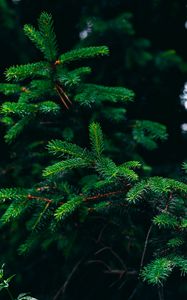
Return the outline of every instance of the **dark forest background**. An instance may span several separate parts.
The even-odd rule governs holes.
[[[61,52],[66,51],[78,44],[87,45],[108,45],[111,55],[95,65],[96,74],[92,75],[95,82],[115,86],[124,86],[135,91],[136,99],[128,108],[128,114],[131,119],[146,119],[162,123],[167,126],[169,136],[168,140],[160,145],[158,149],[150,152],[139,148],[139,150],[146,163],[153,167],[152,175],[172,176],[179,177],[181,164],[187,157],[187,115],[185,108],[185,97],[184,86],[187,79],[187,24],[187,2],[183,0],[94,0],[34,0],[7,1],[0,0],[0,59],[1,81],[4,81],[4,71],[11,65],[15,65],[39,60],[39,54],[24,36],[22,28],[25,23],[32,23],[36,21],[41,11],[48,11],[53,15],[56,31]],[[15,288],[21,291],[32,291],[32,294],[41,299],[51,299],[65,279],[67,275],[60,252],[56,248],[49,253],[36,252],[27,256],[20,256],[15,250],[14,245],[19,238],[15,237],[15,231],[5,233],[1,231],[0,262],[6,262],[8,272],[17,274]],[[74,278],[67,299],[123,299],[123,290],[108,289],[108,278],[95,267],[85,268],[79,278]],[[1,124],[0,133],[0,178],[2,187],[19,185],[22,180],[15,171],[8,167],[14,154],[10,151],[11,147],[5,144],[3,136],[6,130]],[[111,22],[125,13],[129,21],[126,27],[118,26]],[[179,294],[178,286],[175,286],[175,277],[169,283],[172,288],[168,299],[175,299]],[[186,299],[187,285],[184,278],[184,285],[182,285],[181,299]],[[149,300],[150,290],[145,287],[143,294],[138,296]],[[24,174],[24,185],[29,179],[29,174]],[[95,20],[95,27],[91,24],[91,19]],[[109,133],[112,128],[108,128]]]

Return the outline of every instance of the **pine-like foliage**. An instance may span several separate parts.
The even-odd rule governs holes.
[[[6,80],[12,82],[0,84],[0,92],[12,99],[8,102],[4,102],[1,107],[2,122],[8,126],[5,136],[7,142],[13,142],[21,133],[25,134],[21,148],[21,167],[26,172],[16,174],[25,174],[32,169],[32,182],[24,182],[21,188],[4,188],[0,190],[1,215],[0,226],[5,226],[9,223],[18,224],[23,221],[26,226],[28,237],[19,247],[19,251],[22,255],[39,246],[43,249],[48,249],[53,243],[61,243],[62,250],[67,249],[71,243],[79,243],[79,248],[83,247],[80,241],[83,237],[82,228],[86,231],[87,225],[91,223],[95,226],[93,219],[99,217],[107,223],[119,229],[123,241],[124,252],[128,257],[131,247],[135,251],[140,263],[132,266],[127,266],[124,273],[128,275],[132,271],[149,283],[160,285],[167,279],[175,267],[179,269],[183,275],[187,272],[185,252],[185,239],[187,224],[186,214],[187,206],[186,200],[187,190],[187,184],[178,180],[154,176],[150,178],[145,171],[150,168],[145,165],[141,156],[137,156],[135,149],[140,145],[149,150],[155,149],[159,142],[168,138],[165,126],[156,122],[145,120],[130,120],[125,117],[127,104],[134,99],[134,92],[124,87],[108,87],[86,82],[84,77],[91,73],[91,68],[87,66],[80,66],[80,61],[110,54],[108,48],[104,46],[77,48],[62,54],[59,53],[51,15],[45,12],[39,17],[37,30],[31,25],[25,25],[24,31],[27,36],[42,53],[45,60],[24,65],[10,67],[6,72]],[[128,20],[129,16],[120,16],[119,20],[111,20],[111,26],[121,26],[133,35],[133,31]],[[137,247],[137,233],[141,226],[141,238]],[[81,226],[76,238],[73,236],[76,226]],[[113,128],[113,122],[117,122],[119,129],[117,133]],[[112,136],[105,134],[106,123]],[[146,233],[147,222],[150,227]],[[95,31],[100,29],[95,24]],[[123,25],[118,25],[124,19]],[[119,140],[122,146],[118,148]],[[62,230],[64,235],[61,241]],[[101,122],[104,117],[105,123]],[[111,234],[110,239],[115,235]]]
[[[150,149],[151,150],[156,148],[158,146],[157,145],[156,141],[160,139],[163,140],[167,139],[167,135],[165,130],[165,126],[155,122],[151,122],[146,120],[140,121],[140,120],[135,122],[135,126],[133,130],[133,134],[134,138],[137,142],[137,143],[142,145],[148,149]]]
[[[176,256],[172,256],[170,257],[160,258],[155,260],[143,269],[143,270],[141,274],[144,280],[146,280],[151,284],[163,284],[163,283],[168,277],[170,275],[172,271],[175,267],[179,268],[180,271],[182,275],[186,275],[187,273],[187,260],[180,256],[181,257]]]
[[[73,101],[73,98],[82,104],[89,105],[93,102],[109,101],[114,102],[118,100],[129,101],[133,96],[133,92],[124,88],[113,88],[83,83],[83,77],[91,72],[91,67],[78,67],[74,69],[70,66],[72,62],[79,61],[109,54],[109,50],[106,46],[90,47],[75,49],[60,55],[58,53],[57,41],[53,26],[53,21],[50,14],[43,12],[38,21],[38,30],[31,25],[25,25],[24,31],[27,36],[44,55],[44,61],[37,62],[24,65],[10,67],[6,72],[6,79],[14,83],[0,84],[0,91],[9,97],[17,95],[18,99],[17,102],[4,102],[0,113],[4,116],[3,121],[9,128],[5,137],[7,142],[12,142],[23,130],[26,125],[32,124],[39,114],[43,115],[48,114],[58,114],[63,105],[67,110]]]
[[[60,154],[66,157],[66,159],[64,159],[60,162],[58,162],[46,168],[43,173],[44,176],[48,176],[55,175],[66,170],[69,170],[77,168],[93,168],[97,172],[98,172],[100,177],[110,181],[119,178],[123,178],[129,181],[135,181],[139,178],[134,169],[140,168],[140,162],[132,161],[122,164],[118,166],[110,159],[101,154],[104,150],[104,145],[103,134],[100,125],[97,123],[91,123],[89,127],[90,138],[91,146],[91,150],[84,149],[76,145],[65,142],[58,140],[51,141],[48,145],[48,149],[51,153],[55,154]]]

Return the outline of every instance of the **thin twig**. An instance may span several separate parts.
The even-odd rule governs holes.
[[[57,85],[56,86],[56,90],[61,100],[66,108],[69,109],[69,108],[62,96]]]
[[[14,298],[8,287],[7,286],[6,290],[11,300],[14,300]]]
[[[57,85],[59,90],[60,90],[60,91],[68,101],[71,105],[72,103],[68,96],[60,85]]]
[[[148,231],[146,237],[144,245],[144,247],[141,259],[140,267],[141,269],[144,263],[145,254],[146,252],[149,239],[149,237],[153,226],[151,223],[151,226],[150,226]]]
[[[139,282],[129,297],[128,300],[132,300],[137,292],[141,286],[142,284]]]
[[[112,256],[116,256],[115,257],[120,263],[124,269],[125,271],[127,269],[123,261],[115,251],[110,247],[105,247],[101,249],[96,252],[95,255],[97,255],[106,250],[108,250],[114,255]]]
[[[83,198],[83,201],[96,200],[102,198],[108,197],[114,195],[123,193],[126,192],[121,190],[119,191],[110,192],[103,194],[99,194],[92,196],[90,196]],[[54,201],[52,200],[51,199],[39,196],[35,196],[30,194],[28,194],[27,198],[29,199],[33,199],[42,201],[46,202],[51,203]],[[60,202],[57,204],[61,205],[65,203],[64,202]],[[80,196],[83,196],[81,193]]]
[[[71,272],[67,278],[67,280],[65,282],[60,288],[57,292],[55,296],[54,295],[53,300],[59,299],[57,298],[61,295],[60,294],[65,292],[68,285],[72,277],[77,270],[82,261],[83,260],[79,260],[73,268]]]
[[[164,211],[168,211],[169,206],[173,196],[171,192],[170,194],[166,204]]]
[[[127,191],[121,190],[117,191],[109,192],[108,193],[102,194],[98,194],[94,196],[89,196],[85,198],[84,197],[84,201],[97,199],[106,197],[115,195],[120,194],[125,192]]]
[[[86,263],[88,264],[97,263],[102,265],[105,266],[108,271],[109,272],[113,271],[112,270],[109,265],[107,265],[104,261],[100,260],[90,260]]]
[[[100,242],[104,231],[108,225],[109,224],[105,224],[101,230],[98,237],[96,241],[96,243],[99,243]]]
[[[44,197],[36,196],[29,194],[27,197],[27,198],[33,200],[31,199],[42,201],[49,203],[52,203],[52,200]]]
[[[158,296],[159,300],[164,300],[164,296],[163,287],[164,286],[160,285],[158,287]]]

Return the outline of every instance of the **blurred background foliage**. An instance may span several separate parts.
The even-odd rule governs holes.
[[[140,146],[138,151],[148,165],[152,166],[151,174],[156,175],[181,177],[180,169],[181,163],[186,159],[187,139],[187,112],[185,83],[187,79],[187,17],[186,0],[146,0],[142,1],[134,0],[42,0],[38,1],[24,0],[0,0],[0,25],[1,53],[0,57],[1,73],[1,81],[5,80],[3,73],[8,66],[39,60],[40,54],[30,44],[24,36],[22,28],[25,23],[33,23],[43,9],[53,14],[60,51],[66,51],[77,45],[87,46],[94,45],[108,45],[111,55],[101,61],[94,61],[94,72],[92,76],[92,82],[115,86],[119,85],[127,87],[136,92],[136,100],[128,106],[127,116],[131,119],[146,119],[166,124],[170,138],[156,149],[150,152]],[[60,240],[48,250],[37,250],[29,256],[21,256],[15,250],[21,238],[25,233],[24,228],[17,230],[15,223],[13,228],[1,231],[0,261],[7,263],[10,273],[17,273],[16,280],[16,289],[28,291],[40,299],[53,299],[55,293],[66,279],[69,271],[76,263],[73,259],[69,262],[70,266],[65,263],[66,257],[62,256],[61,249],[65,242]],[[101,271],[103,267],[90,265],[81,271],[78,277],[74,276],[71,283],[62,299],[107,299],[112,300],[125,299],[130,292],[125,287],[121,288],[114,286],[107,288],[115,281]],[[0,168],[1,186],[28,186],[34,182],[41,170],[35,159],[31,157],[30,161],[32,168],[22,170],[21,165],[28,154],[28,150],[15,144],[15,152],[11,150],[10,156],[10,146],[6,145],[3,138],[5,131],[2,125],[0,130],[1,144]],[[181,285],[176,284],[175,274],[168,283],[168,299],[186,299],[187,286],[186,279],[181,279]],[[144,286],[134,299],[151,299],[157,299],[157,295],[151,292],[151,288]],[[114,135],[112,123],[103,130],[110,136]],[[94,245],[86,244],[87,249],[93,249]],[[123,151],[128,152],[128,144]],[[17,159],[16,168],[13,162]],[[136,261],[136,256],[130,258]],[[74,250],[79,253],[79,248]],[[105,111],[99,113],[104,115]],[[72,233],[72,243],[74,238]],[[137,250],[139,245],[137,240]]]

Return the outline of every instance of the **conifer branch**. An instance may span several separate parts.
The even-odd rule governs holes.
[[[110,54],[109,53],[109,49],[105,46],[98,46],[100,47],[95,47],[79,48],[75,49],[63,54],[60,56],[58,61],[63,64],[72,62],[78,60],[88,58],[90,58],[101,55],[101,56]]]

